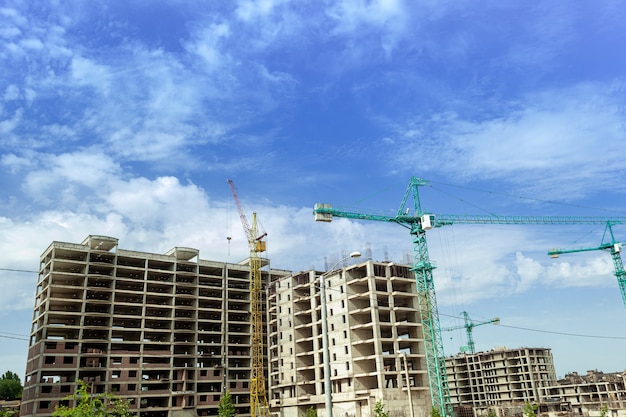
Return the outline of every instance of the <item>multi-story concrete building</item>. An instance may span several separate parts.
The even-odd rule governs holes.
[[[481,409],[487,409],[496,405],[532,402],[540,402],[544,388],[555,385],[557,380],[551,349],[545,348],[527,348],[509,349],[502,347],[485,352],[480,352],[473,354],[466,354],[462,353],[455,356],[446,358],[446,367],[449,383],[452,405],[457,408],[457,415],[462,416],[466,414],[472,415],[472,409],[479,414]]]
[[[571,410],[573,415],[599,415],[601,407],[606,406],[611,416],[626,416],[626,386],[624,373],[605,373],[598,371],[587,371],[587,375],[580,375],[576,372],[568,374],[554,386],[542,388],[543,402],[564,404],[567,408]]]
[[[217,415],[218,403],[225,389],[230,390],[239,416],[249,415],[249,384],[251,370],[249,268],[246,264],[230,264],[199,259],[198,249],[175,248],[163,255],[118,249],[118,239],[101,236],[89,236],[81,244],[53,242],[41,256],[22,405],[21,416],[49,416],[57,404],[74,405],[63,398],[75,392],[79,380],[88,381],[97,393],[111,393],[130,399],[141,417],[159,417],[181,415]],[[263,269],[263,282],[277,279],[290,271]]]
[[[421,325],[418,308],[415,278],[409,266],[368,261],[324,274],[320,283],[320,273],[315,271],[299,272],[273,282],[268,289],[269,334],[269,398],[272,414],[288,417],[300,417],[312,406],[319,411],[318,415],[325,415],[324,373],[320,285],[325,285],[333,409],[335,416],[348,417],[372,416],[375,404],[379,399],[393,416],[422,417],[430,414],[430,398]]]

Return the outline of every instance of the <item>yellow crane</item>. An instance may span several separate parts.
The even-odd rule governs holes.
[[[264,354],[263,345],[262,274],[262,260],[260,254],[266,251],[266,242],[262,239],[266,238],[266,233],[259,234],[256,213],[253,214],[251,227],[248,221],[244,210],[241,204],[233,181],[228,179],[232,194],[237,205],[243,228],[249,243],[250,257],[250,281],[251,335],[251,369],[250,392],[250,412],[252,417],[261,416],[269,416],[269,412],[263,368],[263,358]]]

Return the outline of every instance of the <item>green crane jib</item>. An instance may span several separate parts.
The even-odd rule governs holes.
[[[615,240],[612,228],[612,222],[608,221],[606,225],[605,231],[600,245],[596,247],[575,249],[550,249],[547,254],[556,259],[561,254],[573,253],[600,250],[608,250],[610,253],[613,261],[614,269],[614,273],[617,279],[624,305],[626,308],[626,274],[621,257],[621,253],[622,243]],[[606,243],[604,242],[607,235],[607,230],[609,233],[611,241]]]
[[[475,354],[475,345],[472,332],[475,327],[488,324],[496,324],[496,325],[500,323],[500,319],[496,317],[490,320],[482,322],[473,322],[466,311],[464,311],[460,314],[462,314],[464,318],[464,325],[460,326],[450,327],[441,329],[445,331],[450,331],[457,330],[462,328],[466,328],[467,340],[467,346],[460,347],[461,352],[466,353]]]
[[[395,223],[407,228],[411,234],[414,251],[413,270],[415,274],[424,340],[426,362],[432,405],[445,416],[452,416],[452,408],[446,371],[440,324],[432,272],[435,267],[430,261],[426,239],[426,231],[436,227],[457,224],[567,224],[573,225],[582,224],[622,224],[626,223],[626,217],[605,218],[591,217],[540,216],[436,215],[422,210],[419,195],[419,186],[430,186],[429,181],[412,176],[397,214],[393,216],[370,214],[338,210],[327,204],[315,204],[314,213],[316,221],[330,222],[334,217]]]

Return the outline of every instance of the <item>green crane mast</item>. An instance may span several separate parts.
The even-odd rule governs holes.
[[[464,326],[447,327],[441,330],[447,331],[451,331],[459,329],[464,328],[466,329],[467,339],[467,346],[460,347],[462,352],[468,352],[471,354],[477,353],[475,351],[475,345],[472,332],[475,327],[487,324],[496,324],[496,325],[500,323],[500,319],[497,317],[487,321],[475,323],[471,319],[466,311],[461,312],[464,318]]]
[[[610,253],[613,261],[614,269],[614,275],[616,276],[623,302],[626,308],[626,274],[621,257],[621,253],[622,243],[615,240],[610,220],[606,224],[605,231],[600,245],[596,247],[575,249],[550,249],[547,254],[556,259],[561,254],[592,251],[599,250],[608,250]],[[605,238],[607,238],[607,231],[609,232],[610,242],[605,242]]]
[[[532,216],[458,215],[436,215],[422,210],[419,195],[419,187],[431,185],[427,180],[412,176],[397,214],[393,216],[370,214],[338,210],[327,204],[316,204],[313,211],[316,221],[329,222],[335,217],[363,220],[378,221],[398,224],[408,229],[412,237],[414,253],[413,268],[416,278],[419,306],[424,339],[426,364],[432,405],[445,416],[453,416],[445,362],[439,317],[433,278],[433,270],[435,266],[431,263],[428,252],[426,237],[426,231],[436,227],[457,224],[568,224],[572,225],[587,224],[622,224],[626,223],[626,217],[605,218],[593,217]]]

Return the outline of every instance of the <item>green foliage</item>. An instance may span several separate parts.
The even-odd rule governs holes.
[[[54,417],[106,417],[110,416],[121,417],[130,417],[136,415],[130,411],[130,401],[122,399],[116,396],[109,394],[103,394],[91,395],[91,386],[79,380],[79,386],[76,393],[64,398],[76,400],[77,404],[75,407],[57,406],[52,415]]]
[[[491,409],[489,409],[487,415],[487,417],[497,417],[497,415],[495,411]]]
[[[218,417],[235,417],[236,411],[232,401],[232,398],[229,390],[227,390],[220,400],[218,407]]]
[[[315,407],[311,406],[306,411],[306,415],[305,413],[304,417],[317,417],[317,411]]]
[[[0,379],[5,380],[5,379],[10,380],[14,380],[18,382],[20,382],[20,379],[18,375],[10,371],[6,371],[5,374],[0,377]]]
[[[430,415],[430,417],[442,417],[442,415],[440,411],[436,407],[432,407]]]
[[[0,399],[5,400],[12,400],[21,399],[23,388],[20,379],[18,375],[10,371],[6,371],[5,374],[0,377]]]
[[[374,416],[377,417],[389,417],[389,413],[384,410],[384,406],[382,400],[380,400],[376,402],[374,412]]]
[[[607,417],[608,413],[608,405],[604,404],[600,409],[600,417]]]
[[[538,409],[538,405],[536,404],[531,404],[530,402],[526,402],[524,406],[523,413],[524,416],[529,417],[536,417],[536,410]]]

